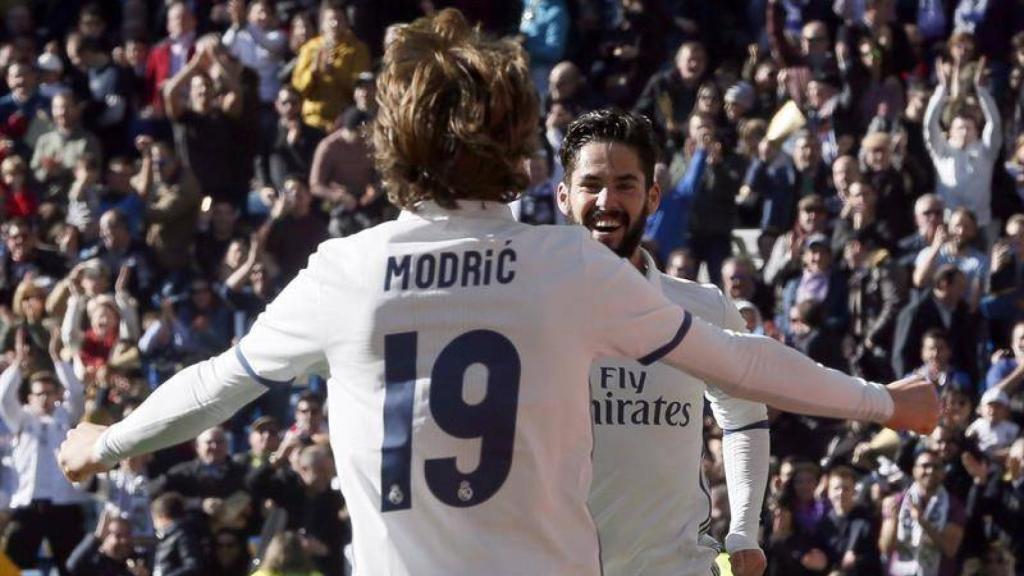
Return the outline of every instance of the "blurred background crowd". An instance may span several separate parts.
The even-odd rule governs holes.
[[[55,462],[55,448],[75,422],[115,423],[181,367],[228,349],[324,239],[345,236],[396,216],[373,169],[363,130],[375,112],[375,70],[394,26],[452,5],[493,34],[515,37],[528,51],[541,105],[540,148],[527,165],[531,185],[514,207],[522,220],[533,224],[562,224],[553,193],[563,174],[557,155],[566,125],[584,111],[611,105],[650,117],[664,148],[656,174],[665,196],[646,224],[645,242],[668,274],[716,283],[736,302],[752,330],[784,341],[824,364],[882,382],[917,372],[935,381],[948,412],[929,438],[879,428],[772,412],[772,478],[762,537],[771,575],[1024,575],[1024,150],[1024,2],[1017,0],[352,0],[321,3],[316,0],[0,0],[0,353],[0,516],[3,538],[0,574],[36,571],[79,575],[344,574],[350,527],[327,444],[326,383],[318,375],[271,393],[194,443],[129,460],[84,487],[67,484]],[[709,418],[705,471],[712,484],[713,536],[721,538],[729,527],[719,432]]]

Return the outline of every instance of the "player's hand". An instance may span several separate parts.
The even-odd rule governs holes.
[[[917,375],[913,375],[892,383],[887,387],[894,404],[894,409],[891,418],[886,422],[886,426],[895,430],[908,430],[927,435],[935,428],[939,421],[940,411],[939,399],[934,385],[924,377]]]
[[[729,556],[731,570],[734,576],[762,576],[766,568],[766,557],[762,550],[755,548],[732,552]]]
[[[105,471],[108,467],[99,462],[94,455],[94,447],[100,436],[108,427],[95,424],[83,422],[70,431],[67,437],[61,445],[58,454],[58,462],[65,476],[72,482],[82,482],[97,473]]]

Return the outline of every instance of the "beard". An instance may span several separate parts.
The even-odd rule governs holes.
[[[619,220],[621,226],[625,231],[617,246],[605,245],[620,257],[630,259],[641,244],[646,223],[649,214],[645,203],[645,205],[635,221],[631,223],[628,214],[619,210],[607,210],[596,208],[584,215],[581,222],[570,210],[566,216],[567,223],[581,225],[591,231],[595,230],[595,224],[599,218],[610,216]]]

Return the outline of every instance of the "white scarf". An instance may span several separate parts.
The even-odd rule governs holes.
[[[920,502],[923,497],[922,491],[918,484],[914,482],[904,495],[897,517],[896,552],[891,561],[889,573],[892,576],[938,576],[942,555],[941,549],[925,532],[920,523],[915,521],[911,514],[911,506]],[[942,531],[948,519],[949,507],[949,496],[946,490],[941,485],[924,510],[924,517],[937,531]]]

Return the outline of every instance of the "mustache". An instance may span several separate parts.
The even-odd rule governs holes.
[[[614,209],[608,210],[601,208],[595,208],[585,215],[583,219],[583,225],[589,228],[593,228],[600,219],[615,219],[624,227],[628,227],[629,221],[628,215],[623,211]]]

